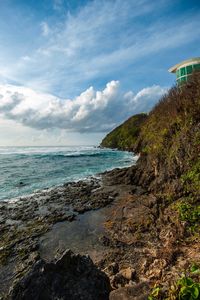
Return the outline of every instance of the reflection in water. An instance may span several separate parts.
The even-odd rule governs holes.
[[[87,212],[82,215],[78,215],[76,220],[72,222],[62,222],[55,224],[51,230],[41,237],[40,242],[40,251],[41,257],[47,260],[53,259],[58,249],[59,251],[63,251],[70,248],[73,252],[83,254],[89,254],[91,258],[96,262],[102,256],[104,248],[105,249],[98,239],[102,236],[104,232],[104,228],[103,224],[107,217],[107,213],[110,207],[107,207],[94,211]]]

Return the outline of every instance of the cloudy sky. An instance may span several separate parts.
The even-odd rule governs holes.
[[[59,145],[98,144],[105,134],[133,114],[148,111],[175,81],[174,75],[167,72],[168,68],[180,61],[191,57],[200,56],[200,0],[67,0],[0,0],[0,146],[14,145]]]

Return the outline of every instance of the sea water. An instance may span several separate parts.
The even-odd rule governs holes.
[[[90,176],[94,176],[101,172],[119,167],[126,167],[134,164],[137,158],[133,153],[107,149],[102,149],[92,146],[78,146],[74,147],[0,147],[0,200],[9,199],[34,193],[36,191],[61,185],[66,182],[84,179]]]

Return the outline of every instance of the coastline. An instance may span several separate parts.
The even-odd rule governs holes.
[[[7,294],[14,281],[28,272],[32,266],[40,257],[40,240],[43,235],[51,230],[54,225],[60,223],[76,222],[79,215],[89,211],[97,210],[108,205],[118,198],[123,192],[122,186],[117,187],[110,183],[111,178],[114,173],[121,169],[115,169],[101,174],[99,178],[91,178],[86,180],[74,182],[70,182],[58,187],[44,190],[28,196],[21,197],[17,199],[0,202],[0,226],[1,234],[0,257],[1,269],[0,284],[2,297],[6,297],[3,293]]]
[[[1,233],[0,258],[1,267],[0,284],[0,296],[4,299],[16,299],[11,297],[27,277],[35,271],[35,266],[43,259],[51,264],[57,258],[64,259],[65,255],[70,256],[73,268],[73,254],[63,254],[68,249],[72,249],[76,255],[85,255],[89,254],[93,258],[94,267],[101,271],[109,281],[110,286],[109,295],[102,299],[116,300],[121,299],[146,299],[155,285],[162,285],[162,289],[167,290],[180,276],[183,270],[187,270],[190,266],[192,261],[200,261],[200,255],[198,249],[198,244],[189,239],[185,240],[185,223],[178,221],[177,213],[174,209],[174,203],[166,203],[155,193],[137,184],[137,166],[132,166],[127,168],[117,169],[101,174],[101,178],[88,181],[69,182],[61,188],[53,189],[39,198],[30,198],[12,203],[0,203],[0,212],[1,220],[0,227]],[[75,244],[71,241],[81,238]],[[87,255],[82,257],[87,260]]]
[[[55,147],[43,148],[39,147],[35,150],[24,147],[17,149],[12,149],[12,151],[5,147],[5,151],[0,151],[0,162],[2,170],[0,178],[0,201],[11,200],[27,197],[44,190],[60,187],[67,182],[75,182],[90,179],[92,177],[98,177],[100,173],[102,173],[107,170],[109,171],[115,168],[122,167],[127,167],[133,164],[136,160],[133,155],[122,151],[102,150],[93,147],[77,148],[79,147],[74,148],[64,147],[66,148]]]

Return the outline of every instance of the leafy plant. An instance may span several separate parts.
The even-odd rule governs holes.
[[[191,224],[194,224],[200,220],[200,205],[194,206],[189,203],[184,202],[179,205],[179,209],[180,219],[183,221],[187,221]]]
[[[194,281],[193,277],[195,278],[199,278],[198,276],[200,273],[200,268],[198,264],[193,263],[190,268],[190,269],[186,271],[186,273],[182,275],[183,276],[167,290],[159,286],[154,286],[149,296],[148,295],[148,300],[200,300],[200,283]]]
[[[188,172],[183,175],[182,176],[181,178],[184,185],[184,187],[185,191],[189,193],[191,192],[195,194],[199,194],[200,192],[200,159],[198,158],[196,162],[192,164],[192,165]]]
[[[155,286],[151,292],[152,293],[148,296],[148,300],[161,299],[160,297],[161,295],[161,290],[162,292],[161,287],[157,286]]]
[[[187,277],[184,275],[177,283],[177,284],[179,288],[178,297],[179,300],[195,300],[200,299],[200,283],[195,283],[191,278]]]
[[[198,265],[194,264],[193,263],[190,269],[190,271],[191,273],[197,275],[195,274],[200,274],[200,267]]]
[[[186,197],[182,202],[178,204],[179,217],[181,221],[185,221],[187,222],[188,232],[193,233],[191,234],[196,234],[198,235],[200,231],[199,232],[200,226],[199,228],[200,220],[200,205],[198,205],[192,202],[195,202],[195,197],[194,199],[190,197]]]

